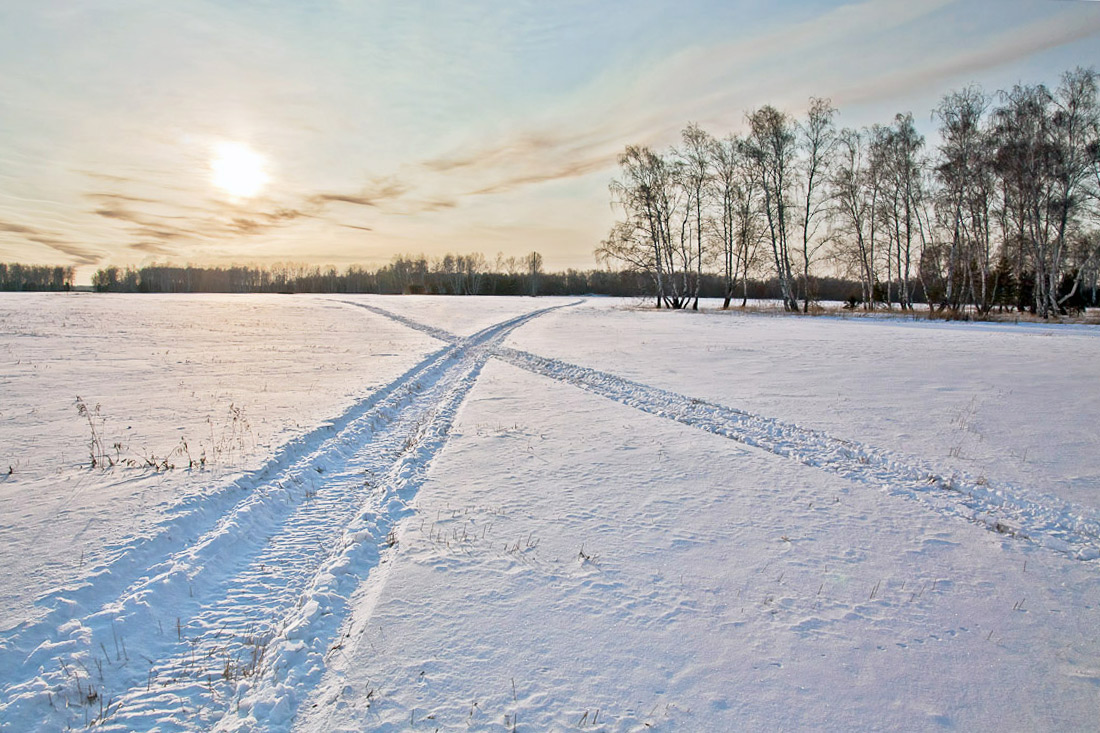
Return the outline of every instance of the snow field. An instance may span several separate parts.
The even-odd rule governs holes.
[[[575,303],[577,297],[542,297],[538,299],[527,297],[472,296],[450,297],[415,295],[403,295],[398,298],[383,296],[359,295],[332,295],[322,297],[340,302],[381,309],[388,317],[416,330],[425,330],[444,340],[456,337],[467,337],[480,330],[517,316],[555,304]],[[616,299],[615,303],[623,302]]]
[[[339,317],[348,306],[285,296],[204,296],[7,293],[0,295],[0,533],[8,571],[0,580],[0,631],[42,613],[31,604],[47,590],[66,586],[118,559],[134,538],[155,536],[166,519],[196,510],[204,498],[265,463],[271,456],[405,371],[439,342],[362,311],[356,319]],[[104,462],[119,460],[117,468],[89,471],[90,424],[75,409],[78,395],[93,413]],[[154,471],[146,458],[176,465],[172,471]],[[205,456],[203,469],[188,470],[184,442],[196,464]]]
[[[210,334],[185,340],[199,364],[193,378],[216,375],[224,392],[266,404],[256,385],[265,349],[294,377],[316,380],[304,394],[294,379],[273,393],[270,431],[233,465],[204,471],[70,468],[18,484],[43,495],[25,526],[9,519],[5,549],[31,546],[72,477],[87,482],[84,537],[121,537],[88,567],[64,567],[28,592],[43,609],[35,619],[0,634],[0,729],[51,729],[91,723],[114,730],[428,730],[971,729],[1079,730],[1095,719],[1098,543],[1091,425],[1098,400],[1089,387],[1097,340],[1090,330],[641,312],[609,300],[348,297],[166,300],[145,315],[142,328],[221,313],[232,348],[224,374],[212,362]],[[61,328],[122,301],[56,299],[31,330],[18,313],[0,339],[22,352],[40,335],[52,369],[70,369],[57,346]],[[90,382],[103,394],[132,350],[128,341],[88,355]],[[133,384],[165,384],[179,366],[133,359],[123,370]],[[151,411],[141,431],[168,437],[193,414]],[[4,382],[27,392],[25,422],[53,393],[33,390],[30,370]],[[31,574],[62,546],[55,535],[19,569]],[[32,466],[50,455],[38,444],[25,452]],[[1068,395],[1075,409],[1059,411],[1049,400]],[[113,503],[139,510],[112,518]],[[1042,429],[1055,416],[1066,434]],[[1020,363],[1046,369],[1038,381]]]
[[[513,335],[508,344],[525,351],[825,433],[885,450],[930,461],[939,467],[1002,482],[1098,510],[1100,500],[1100,390],[1096,386],[1096,364],[1100,363],[1100,330],[1082,326],[895,321],[884,319],[793,318],[714,311],[705,314],[656,312],[648,308],[621,309],[622,301],[594,299],[579,307],[557,312]]]
[[[592,730],[984,729],[994,716],[1005,729],[1073,730],[1093,716],[1098,670],[1092,662],[1096,592],[1093,566],[928,511],[922,505],[614,403],[492,361],[473,391],[398,537],[395,555],[380,589],[368,582],[361,602],[298,729],[312,731],[473,729]]]
[[[532,316],[526,314],[485,330],[457,346],[437,351],[396,381],[365,399],[359,408],[311,435],[289,465],[263,469],[246,482],[247,493],[209,528],[172,551],[170,541],[139,542],[129,552],[147,559],[150,567],[109,601],[121,578],[105,571],[107,583],[96,583],[97,594],[66,593],[53,613],[38,625],[24,626],[5,640],[9,660],[7,718],[40,726],[69,726],[88,721],[89,703],[101,702],[90,721],[110,729],[188,730],[215,724],[231,701],[271,723],[295,709],[294,692],[308,684],[311,666],[341,618],[341,603],[359,582],[355,572],[378,563],[378,546],[401,513],[401,491],[425,469],[446,433],[448,423],[490,353],[488,347]],[[276,702],[239,700],[263,662],[276,671],[291,669],[293,679],[269,694]],[[107,638],[115,645],[114,659],[105,646]],[[59,668],[48,667],[60,652]],[[124,644],[129,636],[134,662]],[[153,559],[167,545],[166,557]]]

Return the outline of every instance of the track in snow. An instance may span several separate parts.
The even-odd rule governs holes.
[[[989,529],[1033,541],[1079,559],[1100,558],[1100,519],[1060,500],[937,470],[919,461],[801,427],[641,384],[606,373],[500,346],[511,330],[557,306],[518,316],[463,338],[368,304],[351,303],[431,335],[447,344],[395,381],[353,406],[343,416],[286,445],[262,468],[213,495],[183,503],[155,537],[118,548],[114,560],[85,586],[50,596],[55,608],[41,621],[18,628],[0,640],[0,730],[59,729],[93,723],[112,730],[289,729],[299,705],[320,680],[326,654],[335,648],[352,593],[385,565],[388,540],[445,441],[459,407],[491,357],[631,407],[924,502],[943,514],[974,520]]]
[[[492,355],[522,369],[572,385],[642,411],[718,435],[864,483],[923,502],[942,514],[961,517],[1001,534],[1023,538],[1081,560],[1100,559],[1100,515],[1049,495],[1028,495],[1013,486],[977,479],[960,472],[943,470],[919,460],[777,420],[645,385],[603,372],[501,346]],[[457,337],[375,306],[356,304],[403,324],[444,339]]]
[[[120,575],[148,559],[145,572],[134,570],[124,584],[109,571],[101,574],[102,585],[79,589],[80,603],[57,597],[58,608],[37,624],[19,628],[0,643],[0,728],[58,729],[94,723],[110,730],[156,729],[161,731],[244,727],[257,720],[290,722],[302,697],[320,678],[326,654],[345,616],[350,595],[384,559],[392,528],[408,512],[407,503],[424,479],[431,460],[442,447],[458,409],[493,350],[511,330],[551,309],[543,309],[501,322],[465,339],[456,338],[331,426],[284,457],[285,466],[262,468],[247,496],[226,510],[198,538],[166,551],[172,539],[164,533],[151,542],[137,542],[114,563]],[[280,709],[272,709],[256,689],[277,690]]]

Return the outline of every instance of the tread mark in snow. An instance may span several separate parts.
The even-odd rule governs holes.
[[[319,681],[327,651],[346,614],[350,596],[382,559],[391,529],[409,512],[407,504],[422,483],[431,461],[445,443],[455,415],[492,352],[511,330],[554,308],[545,308],[498,323],[467,338],[455,338],[386,388],[369,397],[326,430],[313,431],[313,441],[284,457],[286,465],[259,470],[247,496],[224,510],[200,537],[165,550],[169,537],[134,542],[120,572],[147,559],[144,572],[135,570],[124,584],[105,571],[103,587],[84,588],[80,604],[56,597],[59,606],[41,622],[19,628],[0,641],[0,721],[19,721],[32,727],[57,728],[93,723],[107,729],[193,730],[197,727],[250,727],[270,716],[276,727],[288,726],[304,693]],[[240,694],[263,687],[278,691],[281,711],[260,703],[240,705]]]
[[[887,489],[890,493],[920,500],[943,514],[963,517],[996,532],[1026,539],[1084,561],[1100,558],[1100,516],[1050,495],[1025,496],[1015,487],[972,478],[960,472],[945,472],[915,459],[784,422],[630,381],[610,374],[513,349],[499,348],[493,354],[507,363],[574,386],[653,415],[663,417],[858,481]]]
[[[1026,539],[1080,560],[1100,559],[1100,514],[1049,495],[1028,495],[1013,486],[976,479],[960,472],[944,471],[916,459],[773,419],[634,382],[614,375],[506,347],[497,347],[492,355],[514,366],[560,381],[656,416],[663,417],[788,458],[925,503],[944,515],[959,516],[997,533]],[[376,313],[445,341],[457,337],[374,306],[363,306]]]

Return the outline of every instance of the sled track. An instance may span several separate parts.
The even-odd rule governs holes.
[[[917,500],[946,515],[960,517],[998,533],[1025,539],[1081,560],[1100,559],[1100,515],[1050,495],[1028,494],[1015,487],[975,478],[957,471],[946,471],[916,459],[763,416],[641,384],[611,374],[509,348],[495,348],[493,356],[522,369],[583,389],[636,409],[718,435],[909,498]],[[438,330],[371,305],[371,311],[435,336]]]
[[[455,415],[493,350],[511,330],[551,309],[543,309],[496,324],[435,352],[403,376],[253,474],[249,493],[208,523],[202,535],[171,548],[171,531],[119,551],[118,560],[91,585],[77,590],[81,602],[55,597],[56,607],[45,620],[16,630],[0,644],[3,690],[0,697],[0,728],[12,731],[10,720],[35,729],[61,729],[91,724],[110,730],[250,729],[257,720],[291,720],[304,695],[319,681],[325,657],[347,613],[350,595],[385,558],[395,525],[410,512],[406,506],[423,481],[432,459],[444,445]],[[281,710],[273,711],[264,692],[276,691]],[[201,507],[209,513],[217,499]]]

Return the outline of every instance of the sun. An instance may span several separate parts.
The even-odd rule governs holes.
[[[265,159],[245,144],[233,142],[222,142],[215,146],[210,164],[211,180],[214,186],[235,198],[250,198],[258,194],[269,179],[265,169]]]

